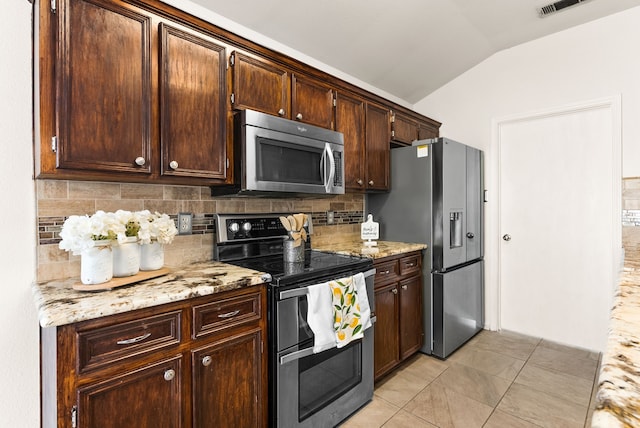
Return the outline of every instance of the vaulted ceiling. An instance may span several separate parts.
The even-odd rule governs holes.
[[[408,103],[413,104],[498,51],[633,7],[640,6],[640,0],[588,0],[544,17],[539,16],[538,9],[555,1],[553,0],[261,0],[191,0],[196,4],[384,91]]]

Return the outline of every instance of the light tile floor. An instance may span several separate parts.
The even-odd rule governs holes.
[[[341,425],[342,428],[423,428],[476,427],[499,428],[558,427],[590,427],[600,354],[512,333],[482,331],[445,361],[418,353],[395,371],[376,384],[373,400]]]

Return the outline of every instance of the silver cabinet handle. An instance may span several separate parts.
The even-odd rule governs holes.
[[[394,288],[390,291],[394,294],[398,294],[398,292],[397,288]]]
[[[170,370],[165,371],[164,375],[164,379],[167,381],[169,381],[173,380],[175,376],[175,371],[172,369],[168,369]]]
[[[400,287],[404,290],[407,290],[408,286],[407,285],[403,285]]]
[[[219,314],[218,317],[219,318],[230,318],[240,313],[240,310],[234,310],[234,311],[223,314]]]
[[[362,179],[359,179],[355,182],[359,185],[362,186],[363,184],[364,183]]]
[[[120,340],[116,342],[116,344],[121,345],[126,345],[140,342],[146,339],[151,336],[151,333],[146,333],[146,334],[139,336],[133,338]]]
[[[374,183],[373,179],[372,181],[371,179],[368,183],[369,185],[373,185]]]
[[[143,157],[138,157],[135,159],[135,163],[139,166],[143,166],[146,162],[145,158]]]
[[[281,108],[278,112],[278,113],[280,116],[284,116],[286,112],[285,111],[285,110]]]
[[[212,359],[211,356],[206,356],[202,358],[202,365],[206,367],[207,366],[208,366],[212,363]]]
[[[414,267],[415,265],[415,263],[406,263],[406,266],[410,267]]]
[[[169,167],[174,170],[176,170],[178,167],[178,162],[174,160],[169,163]]]
[[[502,239],[505,241],[509,241],[511,240],[511,236],[508,234],[504,234],[506,235],[503,235]]]
[[[298,120],[302,120],[303,116],[301,113],[299,113],[296,115],[296,119]]]
[[[381,271],[380,274],[385,275],[389,274],[390,272],[390,270],[385,270],[387,271]]]

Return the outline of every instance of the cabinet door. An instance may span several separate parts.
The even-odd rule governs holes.
[[[57,79],[57,132],[58,138],[56,167],[68,169],[150,174],[151,170],[150,161],[151,98],[150,55],[150,18],[133,7],[116,1],[64,0],[60,5],[57,12],[59,33],[56,67]],[[135,162],[138,158],[142,159],[140,166]]]
[[[399,344],[398,333],[398,315],[397,282],[375,290],[374,294],[375,298],[375,312],[377,319],[374,330],[374,373],[376,379],[383,375],[400,362],[399,358],[398,349]]]
[[[401,114],[402,113],[395,113],[393,117],[392,132],[392,140],[396,142],[401,143],[404,145],[411,145],[412,142],[418,138],[418,131],[419,127],[417,122],[409,117]]]
[[[263,426],[262,407],[265,398],[262,393],[261,382],[262,375],[261,364],[261,330],[255,329],[206,346],[202,348],[192,351],[193,424],[194,428],[223,427],[245,428]]]
[[[426,139],[437,138],[439,135],[439,129],[436,127],[427,124],[421,123],[419,124],[418,135],[418,139],[421,140]]]
[[[274,63],[248,56],[236,51],[231,54],[231,62],[233,69],[233,108],[238,109],[251,109],[269,114],[290,117],[288,109],[290,102],[290,96],[289,75],[285,69]]]
[[[185,31],[162,23],[160,27],[160,119],[162,159],[161,174],[166,175],[209,178],[224,180],[226,176],[226,49],[204,35]]]
[[[291,76],[292,82],[292,107],[291,118],[306,123],[328,129],[334,129],[334,109],[333,105],[334,95],[333,89],[315,80],[295,74]]]
[[[336,98],[336,131],[342,132],[344,136],[345,185],[347,189],[352,189],[363,190],[365,187],[365,173],[366,169],[365,146],[365,104],[363,100],[354,96],[342,93],[337,93]]]
[[[78,389],[78,404],[77,427],[98,428],[146,427],[180,427],[182,415],[181,388],[182,381],[181,374],[181,356],[159,362],[143,368],[116,376],[106,381],[95,383]]]
[[[418,351],[422,345],[423,337],[422,308],[422,280],[420,275],[409,279],[399,282],[399,296],[400,350],[400,359],[403,360]]]
[[[367,103],[366,108],[366,140],[367,176],[366,180],[367,184],[367,189],[374,190],[389,190],[389,184],[390,141],[390,112],[385,107]]]

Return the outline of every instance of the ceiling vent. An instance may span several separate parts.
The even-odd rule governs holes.
[[[561,0],[554,3],[544,6],[539,9],[539,16],[544,17],[550,15],[568,7],[576,5],[583,2],[588,0]]]

